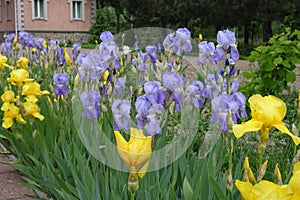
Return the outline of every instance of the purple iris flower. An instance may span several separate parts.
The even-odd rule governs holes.
[[[24,40],[24,45],[31,48],[35,47],[35,39],[32,35],[28,35],[26,38],[25,42]]]
[[[245,106],[246,100],[245,96],[240,92],[236,92],[232,95],[235,101],[236,101],[241,114],[241,117],[244,118],[248,116],[246,112]],[[238,116],[238,112],[236,113],[237,115],[239,119],[240,117]]]
[[[233,93],[237,92],[237,91],[239,87],[239,83],[237,79],[234,79],[232,82],[231,89],[231,93]]]
[[[62,73],[58,73],[53,76],[54,85],[55,89],[55,93],[57,96],[60,95],[64,95],[69,93],[68,87],[67,84],[69,80],[70,76],[68,74]]]
[[[101,33],[100,38],[103,42],[111,40],[114,40],[114,38],[113,34],[109,31],[105,31]]]
[[[120,59],[116,57],[115,59],[114,57],[114,69],[119,69],[120,67]]]
[[[8,42],[12,43],[13,42],[16,35],[15,33],[11,33],[7,35],[6,40]]]
[[[147,54],[142,52],[141,49],[138,53],[138,70],[142,72],[146,71],[146,63],[145,63],[147,58]]]
[[[98,53],[94,52],[90,52],[90,53],[79,54],[77,60],[79,66],[79,81],[85,80],[87,81],[92,80],[96,80],[100,79],[102,73],[104,73],[107,68],[103,64],[100,60],[100,56]]]
[[[55,40],[50,40],[50,51],[52,51],[56,50],[56,49],[59,45],[60,41],[59,43],[59,40],[53,39]]]
[[[205,97],[206,99],[208,95],[207,94],[203,84],[201,81],[194,81],[192,84],[187,87],[187,94],[186,105],[194,104],[192,105],[196,108],[201,108],[205,105],[203,105],[203,100]]]
[[[7,56],[12,53],[12,43],[8,42],[3,42],[1,45],[1,49],[2,49],[1,53],[3,56]]]
[[[72,61],[75,62],[79,54],[79,52],[80,44],[78,42],[74,42],[76,43],[73,43],[72,48]]]
[[[122,94],[124,94],[125,90],[125,88],[126,80],[122,77],[120,77],[116,79],[116,82],[114,86],[113,93],[118,96]]]
[[[163,106],[159,104],[154,104],[149,110],[149,115],[147,115],[146,120],[146,122],[145,129],[148,135],[154,136],[156,134],[161,134],[162,132],[162,131],[159,125],[159,120],[160,116],[164,110],[164,108]]]
[[[121,100],[119,99],[115,101],[112,106],[112,110],[114,117],[114,130],[118,130],[123,129],[128,130],[130,126],[131,122],[130,115],[129,117],[131,106],[130,102],[126,100]]]
[[[56,63],[54,63],[60,65],[58,66],[63,66],[65,63],[66,62],[64,54],[64,49],[62,47],[58,46],[57,46],[55,54],[56,58]]]
[[[144,84],[144,88],[145,94],[148,100],[153,104],[164,104],[164,101],[166,97],[166,90],[165,88],[161,88],[161,83],[158,81],[149,81]]]
[[[212,64],[217,64],[213,61],[212,57],[213,53],[214,55],[215,47],[213,42],[201,41],[198,46],[199,48],[199,53],[200,51],[199,57],[198,64],[207,64],[211,63]]]
[[[183,89],[179,86],[182,86],[184,82],[184,81],[183,77],[174,72],[166,72],[162,77],[163,86],[167,88],[168,90],[172,92],[172,98],[176,103],[176,110],[179,111],[180,111],[180,107],[183,97]]]
[[[225,59],[226,54],[229,53],[232,60],[237,61],[239,58],[239,53],[237,49],[237,47],[235,43],[236,42],[235,33],[226,29],[228,30],[218,31],[217,38],[217,40],[218,44],[216,48],[213,56],[213,60],[216,62],[220,61]]]
[[[179,28],[175,33],[171,33],[167,35],[163,42],[163,45],[165,49],[169,48],[176,54],[181,56],[184,52],[189,52],[192,50],[192,46],[190,40],[191,35],[188,29],[186,28]]]
[[[155,63],[158,59],[157,54],[156,56],[157,47],[152,45],[148,45],[147,47],[146,45],[146,51],[147,53],[150,57],[152,63]]]
[[[162,79],[163,84],[167,89],[171,90],[171,91],[180,86],[183,84],[183,80],[182,76],[181,76],[174,72],[167,72],[163,74]]]
[[[136,110],[139,115],[143,116],[147,116],[151,105],[151,103],[146,96],[139,96],[136,101],[135,104]]]
[[[177,89],[176,87],[172,94],[173,99],[176,103],[176,111],[180,112],[181,108],[181,104],[183,97],[183,89],[179,87]]]
[[[97,91],[90,91],[88,92],[82,92],[80,96],[81,101],[83,104],[83,111],[81,115],[90,119],[93,120],[97,119],[100,115],[100,104],[101,96],[99,92]]]
[[[99,51],[100,57],[101,62],[108,67],[108,63],[110,59],[114,59],[118,58],[117,54],[119,50],[118,46],[115,44],[114,37],[109,31],[104,31],[106,32],[101,33],[100,38],[102,41],[99,47]],[[119,65],[114,65],[117,66]]]
[[[219,122],[221,127],[222,131],[227,131],[228,129],[227,121],[229,112],[229,110],[235,110],[237,106],[237,104],[234,100],[232,96],[228,94],[221,94],[213,99],[212,102],[212,106],[213,112],[212,116],[210,120],[210,123],[214,123]]]
[[[42,51],[46,48],[43,46],[44,40],[44,38],[39,37],[37,38],[36,39],[36,45],[37,49]]]
[[[214,73],[216,74],[208,74],[205,80],[206,87],[207,91],[209,94],[210,98],[213,98],[219,95],[223,90],[223,77],[218,73]]]
[[[18,38],[20,43],[23,44],[24,44],[27,39],[28,35],[29,35],[28,32],[22,31],[20,31],[19,34],[19,38]]]

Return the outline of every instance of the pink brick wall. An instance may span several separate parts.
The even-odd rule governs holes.
[[[11,17],[9,21],[7,21],[6,14],[6,2],[5,0],[0,0],[1,1],[2,1],[2,7],[1,5],[2,15],[2,21],[0,23],[0,31],[6,31],[11,32],[15,30],[15,18],[14,5],[14,1],[12,0],[10,2],[11,5],[10,10],[10,17]]]
[[[32,20],[32,13],[31,4],[28,0],[24,0],[24,30],[37,31],[69,31],[88,32],[91,26],[91,18],[92,20],[91,11],[91,0],[87,0],[85,6],[84,5],[85,11],[85,21],[78,20],[70,21],[70,5],[67,0],[51,0],[47,3],[48,13],[47,20],[40,19]]]

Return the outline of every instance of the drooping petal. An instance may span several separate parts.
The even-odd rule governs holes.
[[[6,129],[10,128],[13,124],[13,119],[9,117],[3,117],[2,127]]]
[[[283,133],[285,133],[289,135],[293,140],[296,145],[299,145],[300,143],[300,138],[294,135],[287,129],[283,123],[283,122],[278,124],[274,124],[272,125]]]
[[[253,131],[257,131],[261,129],[263,125],[263,123],[259,121],[258,121],[251,119],[253,120],[250,120],[242,124],[234,124],[232,128],[233,128],[233,131],[236,138],[240,138],[241,137],[247,132]]]
[[[41,121],[45,120],[44,119],[44,116],[37,112],[33,113],[32,115],[37,118]]]

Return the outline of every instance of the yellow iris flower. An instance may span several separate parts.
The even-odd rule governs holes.
[[[8,61],[7,60],[7,57],[0,54],[0,71],[3,71],[5,66],[9,67],[8,66],[6,62]]]
[[[71,60],[67,50],[68,49],[64,48],[64,54],[66,61],[66,66],[69,67],[72,65],[72,60]]]
[[[103,77],[102,81],[105,86],[106,84],[109,76],[109,72],[110,71],[106,70],[103,75]]]
[[[44,116],[39,113],[38,110],[39,109],[38,105],[32,102],[27,102],[23,103],[23,105],[25,109],[25,114],[29,116],[32,116],[41,120],[41,121],[44,120]]]
[[[16,101],[15,97],[15,93],[11,90],[6,90],[1,96],[2,103],[3,102],[14,102]]]
[[[26,95],[26,100],[32,102],[32,103],[36,103],[38,100],[37,96],[39,96],[43,94],[49,94],[49,92],[45,90],[41,91],[40,86],[37,82],[26,82],[22,87],[22,95]]]
[[[297,162],[294,166],[293,175],[288,184],[286,185],[279,185],[269,181],[263,180],[258,183],[254,185],[253,185],[249,182],[239,181],[241,180],[236,180],[235,184],[238,189],[240,192],[243,200],[296,200],[300,199],[300,162]]]
[[[242,124],[233,125],[233,131],[236,138],[240,138],[247,132],[261,130],[261,142],[267,142],[269,137],[268,133],[271,128],[274,127],[284,133],[288,134],[293,140],[297,146],[300,142],[300,138],[292,134],[286,127],[282,121],[286,114],[287,109],[285,103],[280,99],[276,97],[271,95],[263,97],[257,93],[249,98],[250,107],[252,114],[252,119]]]
[[[24,69],[17,69],[10,72],[10,77],[8,78],[7,79],[8,82],[14,85],[20,86],[24,81],[28,81],[32,79],[28,79],[29,75],[28,71]]]
[[[5,108],[2,109],[5,110],[3,118],[2,127],[6,129],[10,128],[13,124],[13,119],[16,119],[19,123],[24,124],[26,124],[26,121],[24,120],[19,112],[21,110],[18,107],[13,104],[7,104],[6,103]]]
[[[9,90],[5,91],[1,96],[1,99],[3,103],[1,107],[2,112],[3,111],[5,111],[9,108],[10,104],[11,103],[16,101],[15,94],[13,91]]]
[[[144,135],[141,129],[139,130],[135,128],[130,128],[130,140],[127,142],[120,133],[119,131],[114,131],[115,136],[119,155],[125,163],[130,170],[130,173],[138,173],[138,175],[141,179],[144,176],[150,160],[152,149],[151,144],[152,146],[152,136],[144,136]]]
[[[28,63],[29,63],[28,59],[24,57],[20,57],[20,59],[16,62],[17,66],[27,70],[28,68]]]

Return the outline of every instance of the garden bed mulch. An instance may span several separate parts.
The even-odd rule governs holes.
[[[23,187],[22,185],[26,183],[21,177],[20,173],[9,164],[13,162],[13,158],[7,154],[7,153],[1,145],[0,147],[0,200],[8,200],[12,199],[23,200],[28,200],[33,199],[29,196],[34,197],[32,196],[38,197],[37,193],[34,191],[30,189]]]

